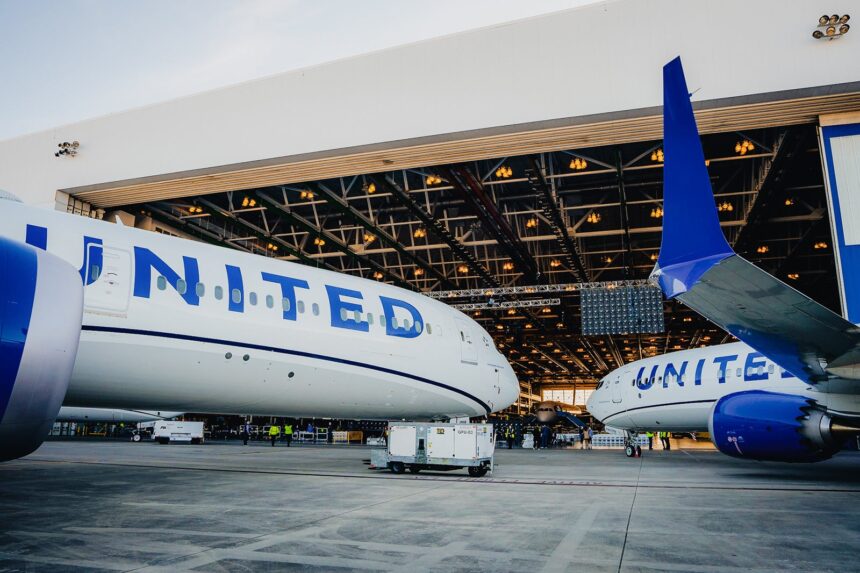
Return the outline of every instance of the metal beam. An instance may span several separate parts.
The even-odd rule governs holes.
[[[413,285],[400,276],[394,273],[384,266],[365,256],[361,256],[330,232],[322,228],[293,212],[288,208],[262,191],[256,191],[255,195],[270,208],[276,211],[278,215],[294,225],[302,228],[312,235],[325,241],[360,264],[386,276],[396,284],[404,288],[413,289]]]
[[[501,284],[451,233],[446,226],[424,210],[390,175],[380,176],[369,175],[368,179],[387,191],[421,221],[424,226],[429,230],[441,241],[448,246],[457,258],[488,285],[497,287]]]
[[[538,282],[540,274],[538,267],[528,250],[501,214],[493,201],[487,194],[482,184],[465,166],[455,166],[439,170],[457,192],[473,210],[482,222],[486,231],[490,233],[497,241],[501,249],[509,256],[519,272],[523,273],[524,280],[529,283],[534,283]]]
[[[349,216],[368,231],[375,235],[384,243],[412,262],[413,264],[437,279],[442,284],[448,287],[457,286],[435,267],[417,255],[405,249],[399,241],[377,225],[370,219],[353,207],[343,198],[320,183],[315,183],[314,187],[327,202],[338,211]]]
[[[569,270],[579,282],[589,281],[589,277],[577,245],[571,238],[568,232],[568,225],[559,208],[556,197],[548,185],[543,171],[537,160],[533,157],[529,157],[530,168],[526,172],[530,186],[537,199],[539,206],[548,220],[552,223],[551,227]]]

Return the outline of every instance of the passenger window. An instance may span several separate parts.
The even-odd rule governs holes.
[[[768,367],[768,374],[773,374],[774,370],[774,368],[773,364],[770,364]]]
[[[353,320],[358,323],[361,322],[361,316],[360,312],[356,310],[356,311],[353,312]]]
[[[741,372],[742,372],[741,368],[737,368],[736,371],[736,375],[737,377],[741,377]]]
[[[291,307],[291,303],[290,299],[286,298],[282,298],[282,307],[284,311],[290,311]]]
[[[417,333],[420,333],[421,331],[421,323],[417,321],[416,321],[414,325],[414,328]]]
[[[257,304],[257,295],[254,291],[249,294],[249,301],[252,306],[256,306]]]
[[[176,288],[177,291],[180,295],[184,295],[187,291],[187,285],[186,281],[182,279],[178,279],[177,281]]]
[[[372,313],[368,313],[367,318],[368,325],[373,325],[374,321],[374,316]]]
[[[272,295],[267,295],[266,298],[266,306],[271,309],[274,305],[274,300]]]
[[[432,324],[428,323],[426,325],[427,334],[429,335],[432,334],[432,330],[431,325]]]
[[[220,286],[216,286],[214,290],[214,295],[217,300],[221,300],[223,297],[223,288]]]
[[[465,337],[463,332],[461,331],[460,330],[461,341],[465,342]]]
[[[157,288],[162,291],[166,289],[167,283],[166,278],[163,276],[159,276],[157,279]]]
[[[231,299],[234,304],[238,304],[242,302],[242,294],[240,290],[235,288],[231,290]]]
[[[347,319],[347,311],[345,308],[341,308],[340,311],[340,318],[342,322],[345,322]]]
[[[199,282],[195,285],[195,293],[197,297],[201,298],[204,296],[205,292],[205,286],[203,283]]]
[[[380,315],[379,320],[379,322],[380,326],[385,327],[386,327],[387,323],[386,317],[384,315]]]
[[[97,265],[92,265],[91,268],[91,277],[93,281],[97,281],[100,276],[100,267]]]
[[[396,317],[392,317],[391,322],[393,328],[398,328],[399,324],[398,325],[398,320]]]
[[[313,303],[312,306],[312,313],[314,316],[318,316],[320,311],[319,306],[317,303]]]
[[[297,309],[299,313],[303,314],[305,311],[305,305],[303,301],[298,301],[297,304]]]
[[[404,319],[403,329],[408,330],[410,329],[410,323],[408,319]]]

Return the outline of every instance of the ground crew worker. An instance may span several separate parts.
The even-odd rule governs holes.
[[[646,434],[648,441],[648,448],[649,450],[653,450],[653,444],[654,432],[650,431],[647,431]]]
[[[515,435],[512,426],[508,426],[505,431],[505,436],[507,443],[508,449],[512,449],[514,441]]]
[[[271,425],[269,432],[269,436],[271,440],[271,445],[274,447],[280,433],[280,427],[277,425]]]
[[[243,441],[243,445],[247,445],[250,437],[250,431],[249,424],[245,423],[243,426],[242,430],[242,434],[241,436]]]
[[[664,439],[663,441],[664,449],[668,451],[671,450],[670,438],[670,434],[667,430],[667,432],[664,432]]]
[[[292,439],[293,433],[293,428],[291,424],[286,424],[284,430],[285,435],[287,443],[287,447],[290,447]]]

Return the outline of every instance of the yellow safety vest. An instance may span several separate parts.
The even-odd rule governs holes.
[[[294,434],[293,433],[293,430],[291,425],[286,425],[285,428],[285,434],[290,435]]]
[[[280,430],[278,426],[273,426],[270,428],[269,435],[271,436],[275,436],[280,434]]]

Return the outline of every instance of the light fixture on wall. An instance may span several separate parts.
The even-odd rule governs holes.
[[[64,156],[73,157],[77,155],[78,151],[77,151],[80,145],[78,141],[71,142],[63,142],[58,144],[59,151],[55,152],[54,156],[59,157]]]
[[[834,40],[848,33],[851,27],[847,23],[851,16],[847,14],[841,16],[837,14],[831,15],[822,15],[819,19],[817,29],[812,34],[813,38],[818,39]]]

